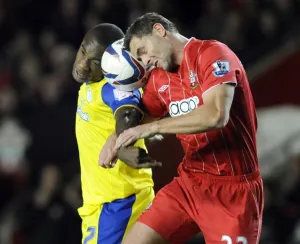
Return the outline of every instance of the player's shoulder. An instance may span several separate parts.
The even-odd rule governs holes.
[[[102,88],[100,92],[100,95],[102,99],[105,104],[111,104],[115,99],[115,91],[114,93],[115,88],[112,85],[105,81],[102,85]]]
[[[155,68],[151,70],[150,77],[153,76],[160,76],[164,75],[165,71],[163,69],[159,68]]]
[[[215,40],[204,40],[203,43],[202,48],[201,48],[199,53],[201,54],[206,53],[207,55],[220,52],[224,52],[231,51],[229,47],[225,44],[219,41]]]
[[[157,82],[155,83],[162,83],[168,80],[168,75],[166,71],[160,68],[154,68],[151,72],[149,77],[149,81],[153,80]]]
[[[104,83],[102,79],[101,81],[97,82],[85,82],[80,85],[79,94],[79,95],[92,94],[94,95],[99,92],[102,88],[105,82]]]
[[[113,90],[115,89],[112,85],[107,82],[103,82],[105,83],[102,85],[101,95],[110,94],[112,94]]]
[[[229,49],[227,45],[219,41],[215,40],[200,40],[195,38],[191,38],[186,45],[186,51],[190,53],[201,55],[207,51],[213,52],[222,49]]]
[[[87,82],[85,82],[81,84],[79,90],[80,91],[81,91],[85,90],[87,86]]]
[[[142,93],[140,89],[136,89],[132,91],[124,91],[116,89],[115,87],[110,84],[106,82],[103,86],[102,89],[101,93],[102,99],[106,104],[110,104],[114,102],[119,102],[123,100],[126,101],[129,99],[129,100],[132,98],[137,99],[141,99],[141,95]]]
[[[158,88],[165,84],[168,84],[169,82],[168,72],[160,68],[154,68],[151,72],[149,76],[147,84],[144,89],[144,92],[149,92],[147,91],[156,92]]]

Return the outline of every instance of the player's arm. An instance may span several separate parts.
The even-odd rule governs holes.
[[[154,70],[149,78],[148,83],[145,89],[142,97],[136,91],[135,95],[138,100],[133,100],[131,96],[126,102],[131,106],[121,106],[115,113],[115,117],[117,122],[116,127],[116,132],[118,137],[124,130],[126,130],[129,128],[134,127],[140,124],[145,124],[150,123],[156,121],[161,117],[162,117],[167,113],[163,105],[157,96],[154,84],[156,71]],[[117,95],[120,95],[124,93],[124,98],[126,93],[119,91]],[[157,137],[156,138],[154,134],[153,139],[161,140],[161,137]]]
[[[150,134],[162,133],[179,134],[189,134],[200,133],[222,128],[226,125],[229,119],[229,115],[232,102],[234,95],[234,86],[230,84],[220,84],[206,92],[203,96],[203,105],[197,108],[189,114],[177,117],[172,118],[168,118],[158,121],[152,123],[148,125],[151,132]]]
[[[200,133],[222,128],[228,123],[229,119],[230,110],[232,103],[237,82],[237,76],[241,73],[239,61],[231,50],[224,44],[219,43],[210,46],[205,50],[197,60],[197,68],[200,72],[199,77],[201,84],[203,104],[190,113],[186,115],[173,118],[169,118],[164,120],[158,121],[151,125],[153,133],[172,133],[187,134]]]
[[[149,156],[145,149],[133,146],[133,142],[130,146],[120,148],[117,152],[117,158],[124,162],[128,165],[134,168],[148,168],[157,167],[161,166],[161,163],[154,160]],[[124,131],[130,128],[139,125],[143,121],[145,116],[139,109],[129,106],[124,106],[118,110],[115,114],[116,124],[116,135],[117,137]],[[159,137],[153,136],[150,141],[152,142],[155,140],[160,140],[163,138]],[[152,117],[147,116],[147,120],[152,120]],[[111,164],[111,167],[113,167],[116,161]]]
[[[129,147],[123,148],[117,151],[113,151],[111,146],[106,146],[113,144],[118,136],[125,130],[132,127],[137,126],[142,120],[144,116],[143,112],[140,107],[141,94],[139,90],[132,92],[125,92],[114,89],[108,84],[103,88],[102,95],[103,99],[106,104],[111,107],[115,117],[116,121],[116,131],[110,137],[100,155],[99,162],[100,165],[106,167],[113,167],[116,160],[112,161],[113,157],[116,156],[121,160],[131,166],[136,168],[153,167],[160,166],[160,163],[153,161],[143,148],[133,147],[133,145],[129,145]],[[102,155],[105,154],[105,157]]]
[[[148,114],[141,110],[146,108],[144,106],[140,108],[140,103],[136,103],[134,100],[133,102],[129,100],[127,105],[123,105],[115,112],[116,128],[116,135],[117,137],[124,131],[132,127],[135,127],[140,124],[145,124],[150,123],[159,119],[158,117],[155,117]]]
[[[116,125],[116,135],[118,136],[124,131],[132,127],[139,125],[143,118],[143,114],[140,109],[136,108],[137,107],[123,105],[122,107],[118,109],[115,113]]]
[[[145,138],[157,133],[182,134],[189,134],[200,133],[222,128],[226,125],[229,119],[230,110],[234,95],[235,87],[237,82],[236,75],[239,71],[238,69],[239,65],[237,64],[238,60],[233,55],[229,48],[224,45],[217,45],[208,48],[202,55],[201,60],[198,64],[198,68],[201,72],[202,84],[200,84],[204,92],[202,97],[203,99],[203,104],[190,113],[182,116],[164,119],[150,123],[149,124],[136,127],[127,131],[118,138],[116,148],[126,145],[140,138]],[[225,61],[220,65],[223,65],[222,69],[218,68],[217,63],[220,60]],[[224,70],[221,72],[217,72],[220,70]]]
[[[124,158],[128,154],[130,149],[129,147],[123,148],[120,150],[116,150],[114,149],[117,138],[119,134],[130,127],[138,125],[141,117],[143,116],[141,112],[132,106],[127,106],[125,105],[119,109],[115,114],[116,124],[116,128],[114,132],[108,137],[105,144],[100,152],[98,164],[103,167],[108,168],[113,167],[117,161],[118,157]],[[138,153],[137,148],[135,153]]]
[[[147,124],[133,128],[135,129],[124,132],[127,134],[121,136],[117,146],[118,147],[126,145],[135,141],[139,138],[149,137],[155,134],[189,134],[200,133],[222,128],[226,125],[229,119],[229,115],[234,93],[234,86],[230,84],[220,84],[206,92],[203,96],[203,100],[204,104],[197,108],[189,114],[177,117],[167,118]]]

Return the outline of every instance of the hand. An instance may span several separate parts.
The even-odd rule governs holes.
[[[115,148],[116,138],[116,134],[114,133],[110,136],[109,136],[106,142],[101,151],[99,156],[98,165],[103,167],[106,168],[113,168],[117,161],[117,150],[113,149]]]
[[[137,126],[124,131],[125,132],[121,133],[117,139],[115,147],[115,150],[118,150],[119,148],[128,146],[134,143],[139,139],[149,137],[155,134],[155,127],[154,127],[151,122],[150,124],[146,124]]]
[[[130,166],[137,169],[142,168],[149,168],[160,167],[162,166],[161,162],[157,162],[157,161],[152,159],[146,152],[144,149],[137,147],[121,147],[118,152],[118,158],[129,166]]]

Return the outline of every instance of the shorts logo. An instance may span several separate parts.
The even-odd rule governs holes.
[[[214,67],[214,71],[212,73],[217,77],[221,77],[228,73],[230,70],[230,65],[229,61],[222,61],[218,60],[211,65]]]
[[[190,98],[181,100],[182,101],[177,101],[170,103],[169,108],[169,112],[171,117],[175,117],[187,114],[189,113],[198,107],[199,102],[199,98],[196,96]]]

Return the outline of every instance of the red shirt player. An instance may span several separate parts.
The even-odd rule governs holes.
[[[160,69],[154,70],[145,90],[143,101],[149,114],[158,118],[168,113],[171,117],[130,129],[121,134],[117,140],[116,148],[128,145],[140,138],[148,137],[158,133],[175,133],[181,141],[185,154],[183,161],[178,168],[179,176],[161,190],[157,195],[151,207],[144,213],[123,242],[127,244],[162,243],[183,243],[195,234],[201,230],[208,244],[222,243],[257,244],[260,237],[263,206],[263,186],[258,167],[256,144],[256,130],[257,126],[255,108],[245,70],[236,55],[225,45],[216,41],[202,41],[192,38],[188,40],[178,33],[174,24],[157,14],[150,13],[138,18],[128,30],[125,39],[132,53],[143,61],[147,65],[154,65]],[[173,71],[177,67],[177,72],[171,73],[165,71]]]

